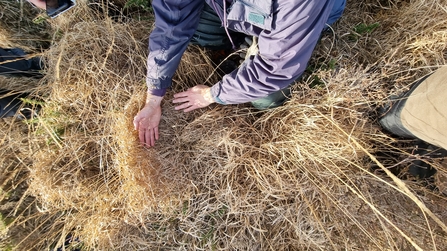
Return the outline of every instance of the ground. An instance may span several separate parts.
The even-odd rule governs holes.
[[[442,181],[446,178],[446,168],[442,160],[413,155],[415,141],[395,138],[383,131],[377,123],[377,108],[385,103],[388,96],[406,91],[412,82],[445,64],[447,21],[444,1],[382,1],[368,0],[360,2],[349,1],[344,17],[328,32],[323,35],[304,76],[294,87],[292,99],[282,107],[267,111],[257,111],[248,105],[213,106],[187,114],[174,111],[171,103],[172,93],[202,83],[212,85],[219,77],[210,61],[208,52],[196,47],[189,48],[174,79],[174,87],[163,103],[164,113],[160,127],[162,137],[155,148],[147,149],[140,146],[132,124],[133,117],[144,102],[147,37],[152,27],[150,8],[134,6],[131,10],[121,10],[122,2],[93,10],[80,1],[75,11],[58,20],[36,19],[40,12],[14,2],[0,1],[7,18],[0,20],[0,45],[26,47],[30,55],[43,55],[48,65],[42,80],[1,78],[1,87],[33,92],[30,99],[43,99],[45,104],[36,120],[23,121],[12,118],[2,120],[0,160],[1,164],[1,245],[6,250],[44,250],[62,246],[68,238],[74,240],[72,244],[86,250],[440,250],[447,249],[446,200]],[[432,180],[420,180],[407,174],[408,163],[416,157],[428,161],[439,171]],[[108,8],[116,9],[109,18],[104,12]]]

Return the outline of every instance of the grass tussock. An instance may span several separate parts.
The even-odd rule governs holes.
[[[153,23],[138,21],[118,22],[86,7],[83,2],[71,13],[50,24],[60,31],[44,55],[47,64],[46,75],[32,91],[34,96],[44,100],[45,104],[37,118],[26,122],[9,119],[1,123],[0,144],[2,215],[10,219],[1,228],[1,245],[26,250],[60,247],[68,238],[86,250],[407,250],[441,250],[447,247],[445,218],[446,197],[439,191],[427,189],[416,181],[405,179],[405,165],[415,158],[411,153],[411,142],[394,139],[383,133],[377,125],[375,109],[389,94],[405,90],[411,82],[444,62],[445,49],[440,40],[445,33],[444,1],[414,1],[410,3],[399,1],[367,1],[363,3],[350,3],[334,34],[324,34],[304,77],[293,89],[293,98],[282,107],[260,112],[246,105],[230,106],[214,106],[187,114],[173,110],[172,92],[164,99],[159,141],[156,147],[147,149],[140,146],[132,124],[133,117],[144,103],[147,38]],[[189,48],[174,79],[173,93],[201,83],[213,84],[218,79],[206,52],[198,48]],[[433,163],[438,170],[437,179],[445,177],[447,169],[440,160]],[[379,152],[385,152],[391,157],[378,159]]]

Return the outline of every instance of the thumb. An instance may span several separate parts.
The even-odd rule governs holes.
[[[138,115],[134,117],[133,123],[135,130],[138,130],[139,128],[139,119]]]

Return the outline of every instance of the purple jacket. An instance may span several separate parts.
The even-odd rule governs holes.
[[[227,14],[224,15],[224,5],[222,0],[206,0],[209,5],[215,10],[220,17],[226,17],[226,22],[222,22],[229,29],[258,37],[259,53],[244,62],[239,68],[224,76],[222,80],[212,86],[211,93],[217,102],[223,104],[235,104],[248,102],[264,97],[289,85],[304,72],[316,44],[331,12],[335,0],[238,0],[232,1],[226,0]],[[171,86],[172,77],[191,38],[195,32],[205,0],[160,0],[153,0],[152,5],[156,16],[155,27],[150,36],[147,78],[148,88],[156,95],[164,95],[165,90]]]

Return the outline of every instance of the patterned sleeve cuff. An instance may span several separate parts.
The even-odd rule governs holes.
[[[219,98],[220,89],[219,91],[220,86],[220,82],[211,87],[211,95],[216,103],[223,104],[221,105],[226,105],[226,103]]]
[[[161,89],[149,89],[149,93],[155,96],[162,97],[166,94],[167,88],[163,88]]]
[[[220,98],[216,96],[217,97],[213,97],[217,104],[218,103],[224,105],[226,104],[220,99]]]

